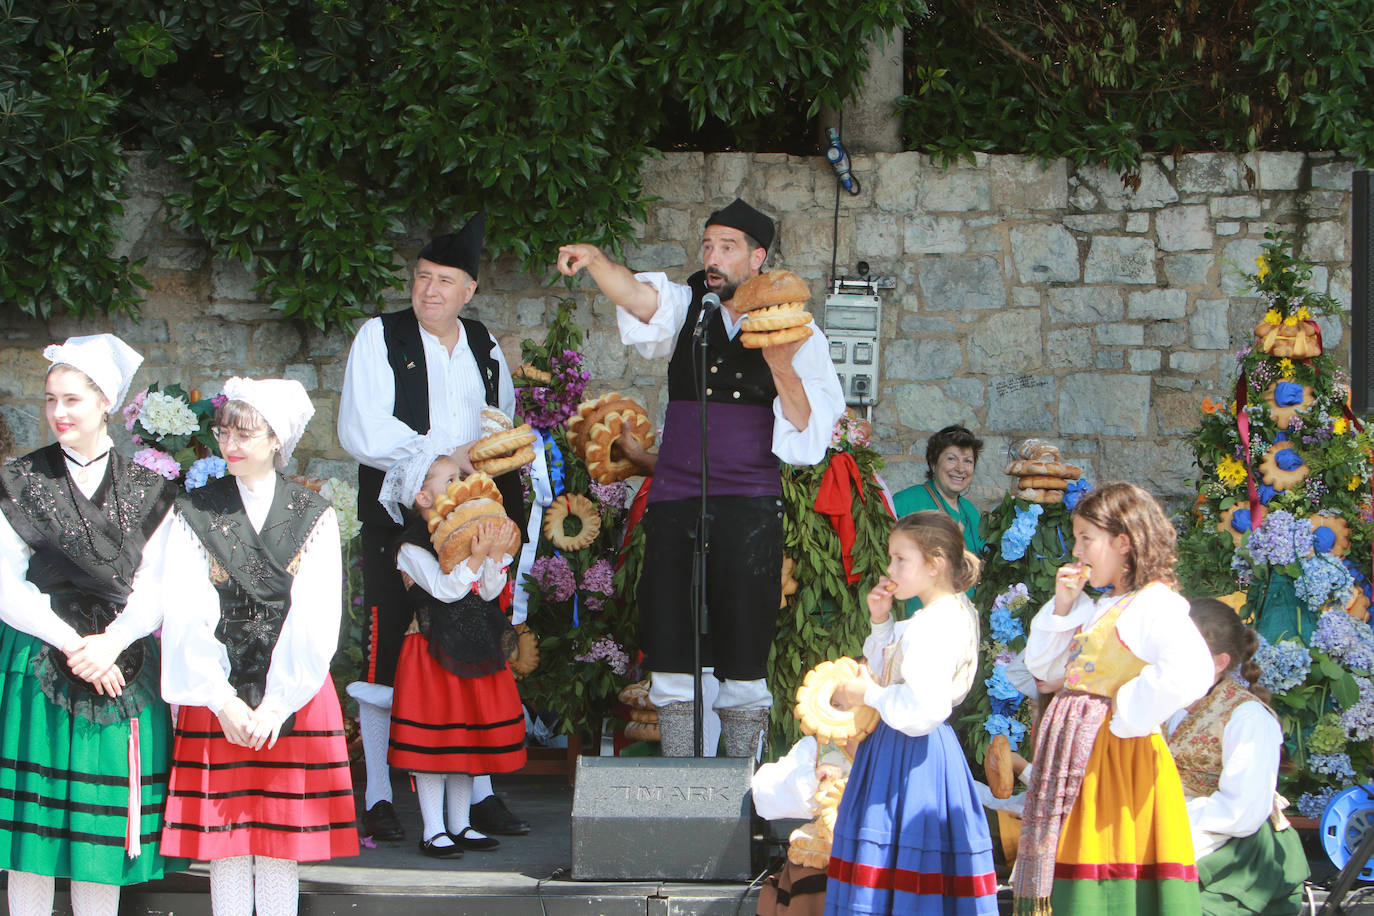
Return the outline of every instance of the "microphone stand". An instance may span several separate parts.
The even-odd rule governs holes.
[[[704,757],[704,705],[701,658],[703,637],[709,635],[709,624],[706,605],[707,579],[706,563],[710,545],[710,516],[707,511],[708,478],[709,474],[707,439],[707,321],[712,310],[702,303],[694,331],[694,345],[697,357],[697,390],[700,431],[700,503],[694,542],[691,599],[693,626],[693,725],[694,757]]]

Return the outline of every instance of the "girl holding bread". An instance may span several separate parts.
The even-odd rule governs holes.
[[[1180,779],[1159,728],[1166,718],[1203,695],[1211,685],[1211,655],[1188,615],[1188,602],[1174,590],[1175,531],[1150,494],[1132,484],[1114,482],[1082,498],[1072,514],[1075,560],[1058,569],[1054,596],[1033,618],[1025,654],[1027,668],[1054,696],[1038,726],[1031,788],[1027,795],[1014,884],[1017,914],[1158,913],[1173,915],[1199,912],[1197,876]],[[1087,585],[1102,591],[1095,600],[1084,591]]]
[[[1284,734],[1277,717],[1267,704],[1269,692],[1257,684],[1260,671],[1253,658],[1260,639],[1229,606],[1214,598],[1192,599],[1190,615],[1203,635],[1213,659],[1214,684],[1204,697],[1169,719],[1169,744],[1181,777],[1191,825],[1204,913],[1213,916],[1302,912],[1304,883],[1309,875],[1309,866],[1299,838],[1282,814],[1276,790]]]
[[[412,771],[423,823],[420,853],[435,858],[449,858],[496,848],[500,843],[471,826],[470,809],[474,776],[520,770],[526,763],[524,713],[507,660],[514,646],[514,632],[496,600],[507,586],[509,566],[521,543],[519,528],[500,511],[500,497],[490,476],[478,473],[461,480],[459,464],[445,451],[425,449],[394,464],[383,480],[379,500],[392,518],[403,526],[397,542],[396,559],[415,618],[401,647],[393,702],[388,760],[391,766]],[[447,517],[471,511],[474,520],[447,534],[439,548],[454,567],[444,574],[430,532],[447,531]],[[481,500],[493,503],[484,515]]]
[[[900,518],[889,535],[889,568],[866,597],[873,629],[863,648],[869,667],[834,691],[838,701],[875,707],[881,719],[874,732],[860,743],[837,816],[828,871],[826,913],[996,914],[996,884],[989,830],[963,750],[946,719],[970,689],[977,670],[978,616],[964,592],[978,579],[979,561],[967,550],[959,526],[941,511],[922,511]],[[921,609],[901,623],[892,620],[893,599],[921,598]]]

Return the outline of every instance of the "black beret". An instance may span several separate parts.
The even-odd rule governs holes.
[[[731,204],[712,213],[706,220],[706,226],[719,225],[735,228],[745,232],[765,249],[771,248],[774,238],[775,228],[772,220],[737,197]]]
[[[475,281],[478,275],[478,268],[485,231],[485,210],[480,210],[458,231],[433,238],[419,253],[418,258],[442,265],[463,269]]]

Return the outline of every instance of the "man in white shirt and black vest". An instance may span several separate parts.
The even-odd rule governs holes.
[[[718,294],[723,306],[705,320],[708,368],[705,381],[708,436],[707,513],[713,518],[706,569],[708,636],[702,642],[702,663],[722,682],[714,706],[719,715],[725,755],[754,758],[772,701],[765,672],[779,605],[783,540],[780,462],[809,466],[823,460],[845,400],[826,340],[813,323],[809,340],[760,349],[744,348],[738,333],[744,314],[730,307],[737,286],[760,273],[775,235],[774,221],[739,199],[708,216],[701,241],[701,269],[679,285],[660,273],[635,274],[589,244],[570,244],[559,249],[558,270],[569,277],[586,268],[598,287],[616,306],[621,339],[647,357],[670,357],[665,427],[644,521],[646,542],[639,596],[641,647],[652,675],[651,700],[658,708],[664,755],[689,756],[693,751],[692,617],[689,598],[695,526],[700,508],[701,476],[697,366],[691,338],[707,292]]]
[[[477,213],[460,231],[432,239],[420,252],[413,273],[410,308],[372,318],[361,326],[350,351],[341,399],[338,426],[339,442],[359,463],[359,516],[362,523],[364,602],[366,612],[364,680],[347,687],[357,701],[367,774],[364,827],[377,840],[400,840],[404,833],[394,811],[387,755],[392,687],[401,644],[410,621],[395,560],[398,527],[377,502],[383,476],[393,463],[420,450],[429,441],[460,443],[452,454],[467,474],[474,471],[467,457],[468,447],[481,436],[480,410],[490,405],[513,417],[515,405],[514,386],[502,351],[482,322],[459,315],[475,293],[485,224],[484,212]],[[476,778],[473,789],[472,824],[479,832],[511,835],[528,833],[529,825],[513,816],[491,791],[489,776]],[[508,512],[523,527],[523,503],[517,471],[496,478]]]

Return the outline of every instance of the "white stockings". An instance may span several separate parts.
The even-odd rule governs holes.
[[[213,916],[251,916],[256,905],[257,916],[297,916],[299,893],[298,869],[296,861],[260,856],[241,856],[217,859],[210,862],[211,894]]]

